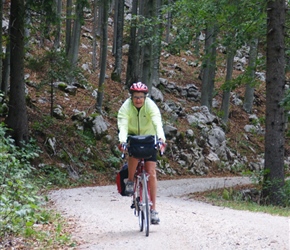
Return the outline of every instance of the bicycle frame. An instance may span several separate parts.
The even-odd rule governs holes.
[[[140,232],[143,231],[143,230],[145,226],[145,232],[146,236],[149,236],[150,209],[152,205],[152,203],[150,197],[150,188],[148,184],[149,176],[149,175],[145,170],[144,165],[144,161],[142,158],[138,163],[136,170],[134,181],[134,185],[133,204],[135,205],[134,214],[139,218],[139,222]]]

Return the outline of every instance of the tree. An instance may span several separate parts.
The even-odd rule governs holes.
[[[121,82],[122,61],[122,55],[123,37],[124,17],[124,0],[116,0],[116,6],[115,11],[116,13],[114,23],[115,32],[114,37],[115,44],[114,48],[115,52],[114,54],[115,58],[115,66],[111,76],[112,80],[119,82]]]
[[[137,34],[137,17],[138,11],[137,13],[138,7],[138,2],[137,0],[133,0],[132,3],[132,17],[130,29],[130,39],[128,57],[127,65],[126,80],[126,86],[128,87],[134,82],[138,82],[139,62],[139,57],[140,59],[139,52],[140,49],[139,44],[139,40]]]
[[[100,65],[101,65],[99,81],[97,96],[96,108],[97,112],[102,113],[102,107],[104,91],[105,74],[106,72],[107,55],[108,29],[108,22],[109,2],[111,2],[107,0],[103,0],[102,3],[103,7],[102,20],[102,30],[101,34],[102,38],[101,47],[101,52]]]
[[[285,32],[285,16],[286,8],[284,0],[277,0],[273,1],[268,1],[267,6],[267,44],[266,81],[266,122],[265,145],[265,170],[263,186],[263,195],[268,198],[269,202],[274,205],[281,205],[283,201],[280,194],[281,190],[284,185],[284,150],[285,136],[284,138],[285,128],[284,109],[280,102],[284,99],[285,79],[285,46],[284,42]]]
[[[12,129],[11,135],[15,140],[16,145],[22,146],[22,142],[28,142],[29,138],[27,112],[26,108],[25,93],[24,70],[24,19],[25,13],[24,0],[11,0],[10,21],[9,23],[11,48],[10,52],[11,56],[10,92],[9,103],[9,109],[8,116],[6,120],[6,124]]]
[[[67,0],[66,9],[66,25],[65,40],[66,42],[65,44],[66,50],[67,55],[69,51],[71,46],[71,32],[72,14],[72,0]]]
[[[247,68],[249,79],[246,85],[243,108],[247,113],[251,113],[252,111],[253,102],[254,96],[254,86],[255,80],[254,82],[256,68],[256,64],[258,45],[258,39],[256,38],[254,38],[252,42],[250,44],[250,50],[249,57],[248,70]]]
[[[222,114],[222,121],[225,123],[223,124],[227,124],[229,115],[230,96],[232,83],[231,84],[232,79],[233,67],[234,58],[234,54],[235,50],[233,49],[231,45],[229,45],[227,51],[227,62],[226,79],[224,84],[222,88],[223,88],[223,95],[221,108]]]
[[[93,28],[92,33],[93,37],[92,48],[93,46],[92,61],[92,68],[95,72],[97,65],[97,27],[98,15],[98,11],[97,4],[98,0],[94,0],[93,3]]]
[[[212,23],[210,24],[209,24],[206,30],[205,47],[205,55],[203,63],[202,89],[201,92],[201,105],[207,106],[210,111],[211,111],[213,95],[214,85],[215,74],[216,62],[216,38],[217,28],[216,24]]]
[[[146,27],[146,24],[143,28],[143,43],[144,41],[142,48],[142,82],[146,83],[149,89],[149,93],[151,92],[152,86],[152,74],[153,52],[153,45],[151,41],[151,40],[154,35],[152,28],[153,27]],[[146,7],[144,9],[144,20],[147,24],[147,19],[149,22],[147,25],[152,22],[152,20],[155,14],[154,10],[156,2],[155,0],[147,0],[145,1],[144,2]]]
[[[81,26],[83,22],[83,9],[85,5],[85,2],[81,0],[78,0],[76,4],[75,14],[72,32],[72,35],[70,41],[71,41],[70,46],[68,52],[68,56],[69,60],[72,65],[76,65],[78,58],[79,45],[80,41],[81,30]]]
[[[56,9],[55,11],[57,16],[56,30],[55,35],[55,39],[54,44],[55,48],[59,48],[60,47],[61,31],[61,19],[62,5],[62,1],[60,0],[54,0],[57,2],[55,3]]]

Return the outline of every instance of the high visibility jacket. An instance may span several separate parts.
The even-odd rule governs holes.
[[[165,136],[163,128],[161,115],[158,107],[153,100],[148,97],[145,98],[144,104],[139,110],[134,106],[131,98],[128,98],[123,104],[119,110],[117,121],[118,119],[119,138],[119,142],[122,143],[126,142],[128,135],[157,135],[158,139],[162,139],[165,143]]]

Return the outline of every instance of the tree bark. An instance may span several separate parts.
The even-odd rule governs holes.
[[[97,67],[97,27],[98,15],[98,11],[97,4],[98,0],[94,0],[93,3],[93,32],[92,30],[93,36],[93,40],[92,45],[93,49],[92,60],[92,69],[95,71]]]
[[[232,80],[233,66],[234,58],[234,50],[230,48],[232,47],[230,46],[228,46],[227,55],[227,67],[225,83],[223,87],[224,91],[223,90],[223,95],[221,108],[222,114],[222,122],[223,120],[224,124],[227,124],[229,115],[230,101],[230,95],[232,87],[231,88],[232,84],[231,82]]]
[[[212,104],[213,93],[214,83],[215,74],[216,60],[216,47],[215,43],[216,37],[216,33],[217,27],[213,24],[207,26],[206,32],[205,47],[205,55],[203,65],[202,87],[201,94],[201,105],[203,106],[207,106],[211,112]]]
[[[284,159],[285,129],[284,108],[280,103],[284,97],[285,83],[285,30],[285,14],[286,8],[284,0],[277,0],[275,1],[268,1],[267,6],[267,51],[266,56],[267,60],[266,65],[266,122],[265,145],[265,170],[263,186],[263,194],[272,205],[281,205],[283,202],[280,191],[284,185]]]
[[[12,129],[11,135],[13,139],[14,138],[16,145],[21,146],[23,142],[28,142],[29,138],[27,114],[25,96],[24,68],[24,23],[25,7],[24,0],[11,0],[10,23],[10,30],[11,52],[10,50],[11,57],[10,92],[9,107],[8,116],[6,120],[6,124]]]
[[[96,105],[96,110],[98,113],[102,113],[102,107],[104,91],[104,85],[106,69],[107,57],[107,52],[108,32],[108,21],[109,1],[107,0],[103,0],[103,11],[102,18],[103,16],[102,25],[102,39],[101,46],[102,48],[101,53],[101,57],[100,61],[101,65],[99,82],[98,89]]]
[[[59,48],[60,44],[61,34],[61,19],[62,5],[62,1],[60,0],[55,0],[56,2],[56,12],[57,18],[56,31],[54,43],[54,47],[57,48]]]
[[[136,20],[133,19],[131,24],[130,31],[130,40],[128,56],[127,64],[126,79],[126,86],[129,88],[131,84],[138,81],[138,77],[139,59],[140,58],[139,51],[139,47],[137,33],[136,24]],[[138,7],[137,0],[133,0],[132,3],[132,17],[136,16],[138,14],[137,11]]]
[[[66,11],[66,34],[65,38],[66,44],[65,43],[66,51],[67,56],[71,46],[71,39],[72,33],[71,29],[72,17],[72,0],[67,0]]]
[[[119,14],[117,14],[117,18],[113,24],[117,26],[115,30],[116,34],[114,36],[114,40],[116,41],[115,46],[115,52],[114,57],[115,55],[115,66],[111,76],[112,80],[119,82],[121,82],[122,62],[122,55],[123,37],[124,17],[124,0],[116,0],[116,7],[119,7],[114,10]]]
[[[249,80],[250,82],[246,84],[246,88],[245,92],[243,109],[248,113],[251,113],[252,111],[253,102],[254,98],[254,83],[256,67],[256,63],[258,44],[258,39],[254,38],[250,45],[249,62],[248,68],[249,72]]]
[[[83,17],[83,4],[77,1],[76,10],[74,21],[70,48],[68,52],[68,58],[71,64],[72,65],[76,65],[78,58],[79,47],[81,31],[81,24]]]

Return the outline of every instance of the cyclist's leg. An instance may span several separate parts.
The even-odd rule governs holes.
[[[128,179],[129,181],[133,181],[134,179],[134,175],[136,171],[136,168],[138,164],[138,159],[137,159],[133,157],[128,157]]]
[[[156,167],[156,162],[152,161],[146,161],[145,164],[145,169],[146,171],[149,175],[149,181],[150,193],[150,197],[152,202],[152,206],[151,208],[152,210],[156,210],[156,202],[157,188],[157,184]]]

